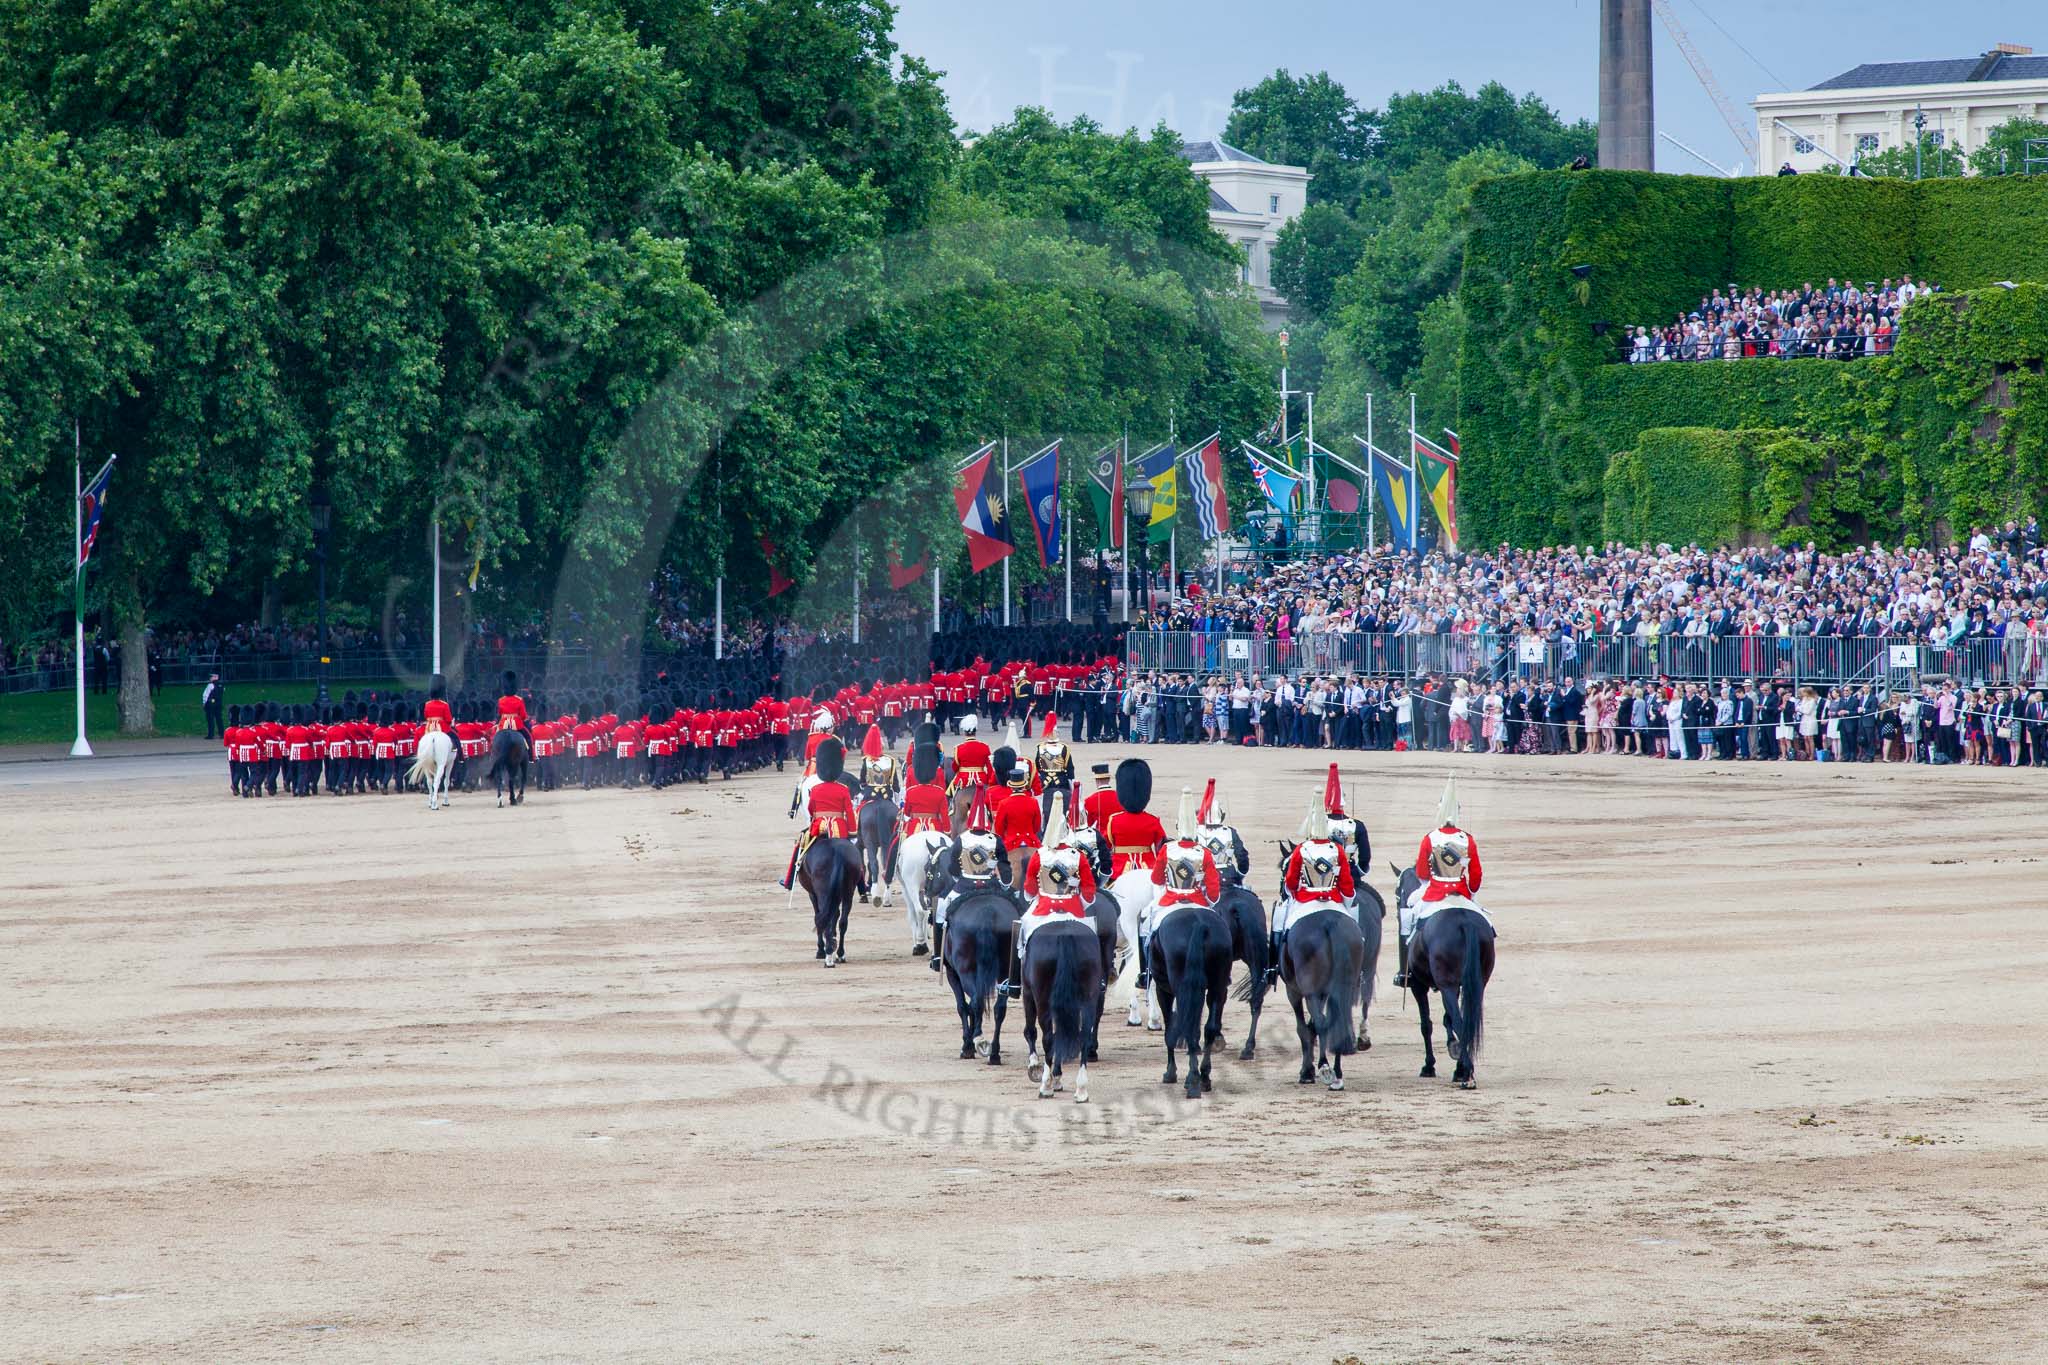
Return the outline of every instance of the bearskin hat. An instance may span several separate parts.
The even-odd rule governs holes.
[[[991,756],[991,770],[996,783],[1006,785],[1010,782],[1017,759],[1016,751],[1007,744],[994,750]]]
[[[936,744],[919,744],[913,748],[910,761],[911,770],[914,781],[920,784],[929,784],[936,781],[940,770],[940,752]]]
[[[920,723],[915,729],[913,741],[916,746],[938,746],[941,737],[939,728],[934,722],[926,721]]]
[[[814,767],[816,775],[823,781],[838,781],[844,773],[844,745],[837,737],[830,737],[819,744],[814,756]]]
[[[1120,808],[1126,813],[1142,813],[1152,797],[1153,775],[1148,763],[1143,759],[1131,758],[1123,761],[1118,765],[1115,775],[1115,787]]]

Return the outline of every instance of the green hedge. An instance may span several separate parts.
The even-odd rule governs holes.
[[[1634,448],[1613,455],[1603,480],[1603,538],[1633,543],[1727,545],[1813,540],[1826,550],[1900,538],[1898,481],[1882,443],[1844,440],[1820,441],[1778,428],[1676,427],[1641,430]]]
[[[1612,363],[1620,326],[1663,320],[1718,284],[1790,286],[1808,279],[1897,277],[1906,267],[1951,289],[2005,279],[2048,280],[2048,177],[1911,183],[1795,177],[1731,181],[1620,172],[1544,172],[1489,181],[1475,192],[1466,247],[1460,417],[1467,453],[1461,480],[1461,519],[1472,542],[1584,543],[1607,524],[1610,464],[1651,428],[1782,429],[1805,441],[1779,451],[1777,525],[1834,545],[1853,535],[1939,537],[1986,520],[2040,509],[2048,495],[2048,397],[2041,374],[2048,347],[2048,291],[2035,284],[1917,303],[1907,313],[1895,356],[1844,363],[1814,360],[1624,366]],[[1760,509],[1746,533],[1764,534],[1771,519]],[[1774,472],[1761,447],[1755,449],[1759,480]],[[1854,488],[1822,488],[1827,479],[1855,479]],[[1594,335],[1593,322],[1613,324],[1606,338]],[[1574,265],[1591,265],[1590,279],[1574,278]]]

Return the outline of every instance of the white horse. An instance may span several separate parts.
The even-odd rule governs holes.
[[[899,847],[896,865],[897,882],[901,886],[914,948],[929,948],[928,907],[925,900],[926,875],[932,863],[951,842],[950,836],[938,831],[926,831],[904,836]]]
[[[1133,866],[1111,882],[1110,891],[1119,905],[1118,949],[1121,966],[1109,1003],[1112,1008],[1128,1003],[1127,1024],[1133,1028],[1143,1024],[1155,1032],[1162,1027],[1162,1017],[1155,992],[1150,986],[1141,992],[1136,985],[1142,968],[1139,947],[1141,922],[1149,917],[1158,892],[1150,869]]]
[[[447,800],[447,790],[455,754],[453,738],[443,730],[432,730],[419,737],[415,762],[407,773],[407,783],[425,780],[429,810],[438,810]]]

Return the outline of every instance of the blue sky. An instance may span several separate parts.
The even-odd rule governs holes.
[[[1457,80],[1469,90],[1495,78],[1519,93],[1534,91],[1568,118],[1597,116],[1596,0],[1440,0],[1436,3],[1306,0],[1283,4],[1134,0],[1036,0],[998,5],[974,0],[899,0],[898,42],[939,68],[957,121],[983,130],[1021,104],[1044,104],[1063,118],[1084,113],[1113,128],[1166,122],[1191,138],[1219,133],[1234,92],[1282,66],[1298,74],[1327,69],[1361,103],[1375,107],[1390,93]],[[1805,88],[1864,62],[1962,57],[2005,40],[2048,50],[2048,7],[2029,0],[1807,0],[1673,0],[1674,10],[1744,122],[1754,123],[1748,100],[1762,91]],[[1658,127],[1725,167],[1744,155],[1660,21],[1654,20]],[[1669,143],[1659,143],[1659,169],[1697,171],[1705,168]]]

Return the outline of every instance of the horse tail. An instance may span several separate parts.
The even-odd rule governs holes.
[[[415,760],[406,774],[406,783],[409,784],[421,781],[428,771],[428,757],[426,744],[422,740],[417,751]]]
[[[1185,1040],[1192,1064],[1194,1056],[1200,1051],[1206,1007],[1208,938],[1209,930],[1206,913],[1191,909],[1192,926],[1185,952],[1182,981],[1178,985],[1174,1003],[1178,1022],[1185,1021]]]
[[[1356,1022],[1354,1011],[1360,986],[1361,972],[1337,970],[1326,984],[1316,1029],[1327,1050],[1334,1055],[1350,1055],[1356,1052]]]
[[[1095,945],[1084,941],[1079,934],[1058,933],[1053,944],[1054,968],[1050,1007],[1052,1026],[1047,1052],[1054,1064],[1062,1065],[1077,1060],[1083,1052],[1083,1004],[1081,985],[1084,946],[1092,951]]]
[[[969,1009],[978,1027],[997,982],[1002,955],[994,923],[984,914],[978,917],[970,937],[974,954],[974,970],[968,983]]]
[[[1485,985],[1482,957],[1483,936],[1479,923],[1468,921],[1464,929],[1464,948],[1460,987],[1459,1007],[1467,1037],[1470,1055],[1478,1055],[1483,1035],[1483,997]]]

